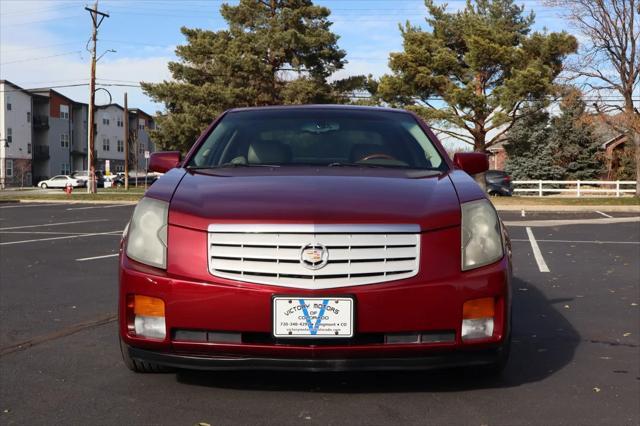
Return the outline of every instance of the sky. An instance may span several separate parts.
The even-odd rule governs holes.
[[[91,33],[91,19],[84,7],[94,3],[75,0],[0,0],[0,79],[6,79],[24,88],[63,86],[78,84],[82,86],[55,88],[60,92],[76,101],[87,102],[90,56],[86,49]],[[226,27],[218,11],[223,0],[100,0],[99,9],[110,14],[99,29],[98,56],[111,48],[117,52],[108,52],[98,61],[97,76],[99,84],[137,85],[141,81],[156,82],[171,78],[166,63],[176,59],[174,52],[176,46],[185,43],[180,31],[181,26],[218,30]],[[387,65],[389,53],[401,50],[403,44],[397,24],[408,21],[424,27],[426,12],[423,0],[316,0],[315,3],[331,9],[332,30],[340,36],[338,46],[346,51],[348,64],[333,77],[342,78],[350,75],[371,74],[377,77],[389,72]],[[539,0],[522,0],[517,2],[536,14],[534,29],[556,31],[568,29],[559,9],[546,6]],[[110,93],[113,101],[122,104],[124,92],[128,92],[129,108],[140,108],[152,114],[163,109],[163,105],[154,103],[138,87],[104,86]],[[110,99],[105,91],[98,91],[96,97],[96,104],[107,104]],[[448,0],[449,9],[454,10],[464,6],[464,0]],[[236,5],[237,0],[225,1]]]

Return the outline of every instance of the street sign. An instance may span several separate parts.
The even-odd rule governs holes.
[[[150,151],[146,150],[144,152],[144,157],[145,159],[149,159],[150,157]]]

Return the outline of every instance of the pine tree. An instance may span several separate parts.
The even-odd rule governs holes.
[[[555,164],[553,148],[550,142],[549,114],[537,105],[527,106],[527,114],[522,120],[515,124],[507,134],[505,148],[507,155],[505,170],[516,180],[527,180],[531,179],[554,180],[561,180],[566,170]]]
[[[389,65],[394,74],[381,77],[377,95],[385,102],[414,109],[431,123],[435,129],[472,145],[476,151],[482,151],[501,140],[502,136],[531,110],[525,108],[527,101],[544,100],[555,90],[555,79],[561,71],[564,58],[578,48],[576,38],[566,33],[530,33],[534,18],[533,14],[525,15],[523,6],[517,6],[513,0],[468,0],[464,9],[448,13],[446,4],[437,6],[433,0],[424,0],[428,13],[427,21],[429,31],[408,23],[401,27],[404,51],[391,54]]]
[[[594,135],[592,126],[585,118],[585,105],[577,93],[569,91],[560,103],[560,115],[551,118],[546,111],[540,109],[540,105],[531,105],[526,107],[532,111],[509,131],[506,138],[507,161],[504,169],[517,180],[597,180],[603,172],[602,154],[599,143]]]
[[[580,97],[574,94],[570,94],[564,98],[560,106],[561,114],[551,120],[550,144],[554,153],[554,163],[559,167],[565,170],[564,179],[569,180],[598,180],[603,172],[603,164],[600,144],[594,136],[592,126],[585,118],[585,103]]]
[[[186,150],[216,115],[229,108],[292,103],[320,103],[344,101],[343,93],[353,89],[364,82],[364,78],[354,78],[332,83],[327,82],[329,76],[344,66],[346,53],[337,47],[338,36],[330,31],[329,9],[312,4],[312,0],[241,0],[237,6],[222,4],[221,13],[228,24],[228,29],[217,31],[181,28],[187,43],[177,47],[176,53],[180,60],[168,63],[173,80],[160,83],[142,83],[143,90],[155,101],[164,103],[166,110],[157,117],[158,129],[154,136],[163,148]]]

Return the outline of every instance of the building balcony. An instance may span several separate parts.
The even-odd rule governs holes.
[[[37,115],[33,117],[33,128],[36,130],[44,130],[49,129],[49,116]]]
[[[33,159],[36,160],[46,160],[50,158],[49,150],[49,146],[34,146],[33,149]]]

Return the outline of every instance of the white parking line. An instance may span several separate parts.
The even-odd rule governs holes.
[[[608,224],[629,223],[640,222],[640,216],[636,216],[634,217],[621,217],[586,219],[541,220],[534,220],[528,221],[524,220],[520,221],[506,221],[502,222],[507,226],[514,227],[554,227],[568,225],[577,225],[590,224],[599,225]]]
[[[116,254],[113,254],[98,256],[83,258],[74,259],[79,262],[80,262],[99,259],[115,257],[119,255],[119,253],[114,253]]]
[[[589,244],[621,244],[640,245],[640,241],[609,241],[587,240],[569,240],[543,239],[539,239],[538,242],[561,243],[575,243],[582,244],[580,243]],[[511,241],[516,242],[529,242],[529,239],[511,239]]]
[[[56,237],[37,239],[16,241],[4,242],[0,242],[0,246],[22,244],[27,243],[56,240],[69,239],[88,237],[94,236],[117,235],[119,236],[124,230],[119,231],[114,231],[99,233],[89,233],[85,234]]]
[[[65,209],[68,211],[73,210],[79,210],[92,209],[101,208],[99,209],[106,208],[121,207],[128,206],[132,206],[132,204],[119,204],[115,205],[107,205],[83,207],[74,207]]]
[[[0,231],[0,235],[15,234],[20,234],[43,235],[81,235],[88,234],[85,232],[64,232],[42,231]]]
[[[18,205],[16,205],[0,206],[0,209],[18,208],[33,207],[37,207],[50,206],[53,204],[42,204],[22,203]]]
[[[530,227],[526,227],[526,231],[529,238],[529,241],[531,245],[534,256],[540,272],[550,272],[550,271],[543,257],[539,247],[533,234]]]
[[[612,218],[613,216],[607,214],[600,211],[595,211],[595,213],[597,213],[603,216],[608,218]]]
[[[109,219],[96,219],[94,220],[73,221],[65,222],[53,223],[49,223],[34,225],[18,226],[12,227],[8,227],[0,228],[0,231],[31,228],[40,227],[57,226],[74,224],[85,223],[91,223],[109,221]]]

